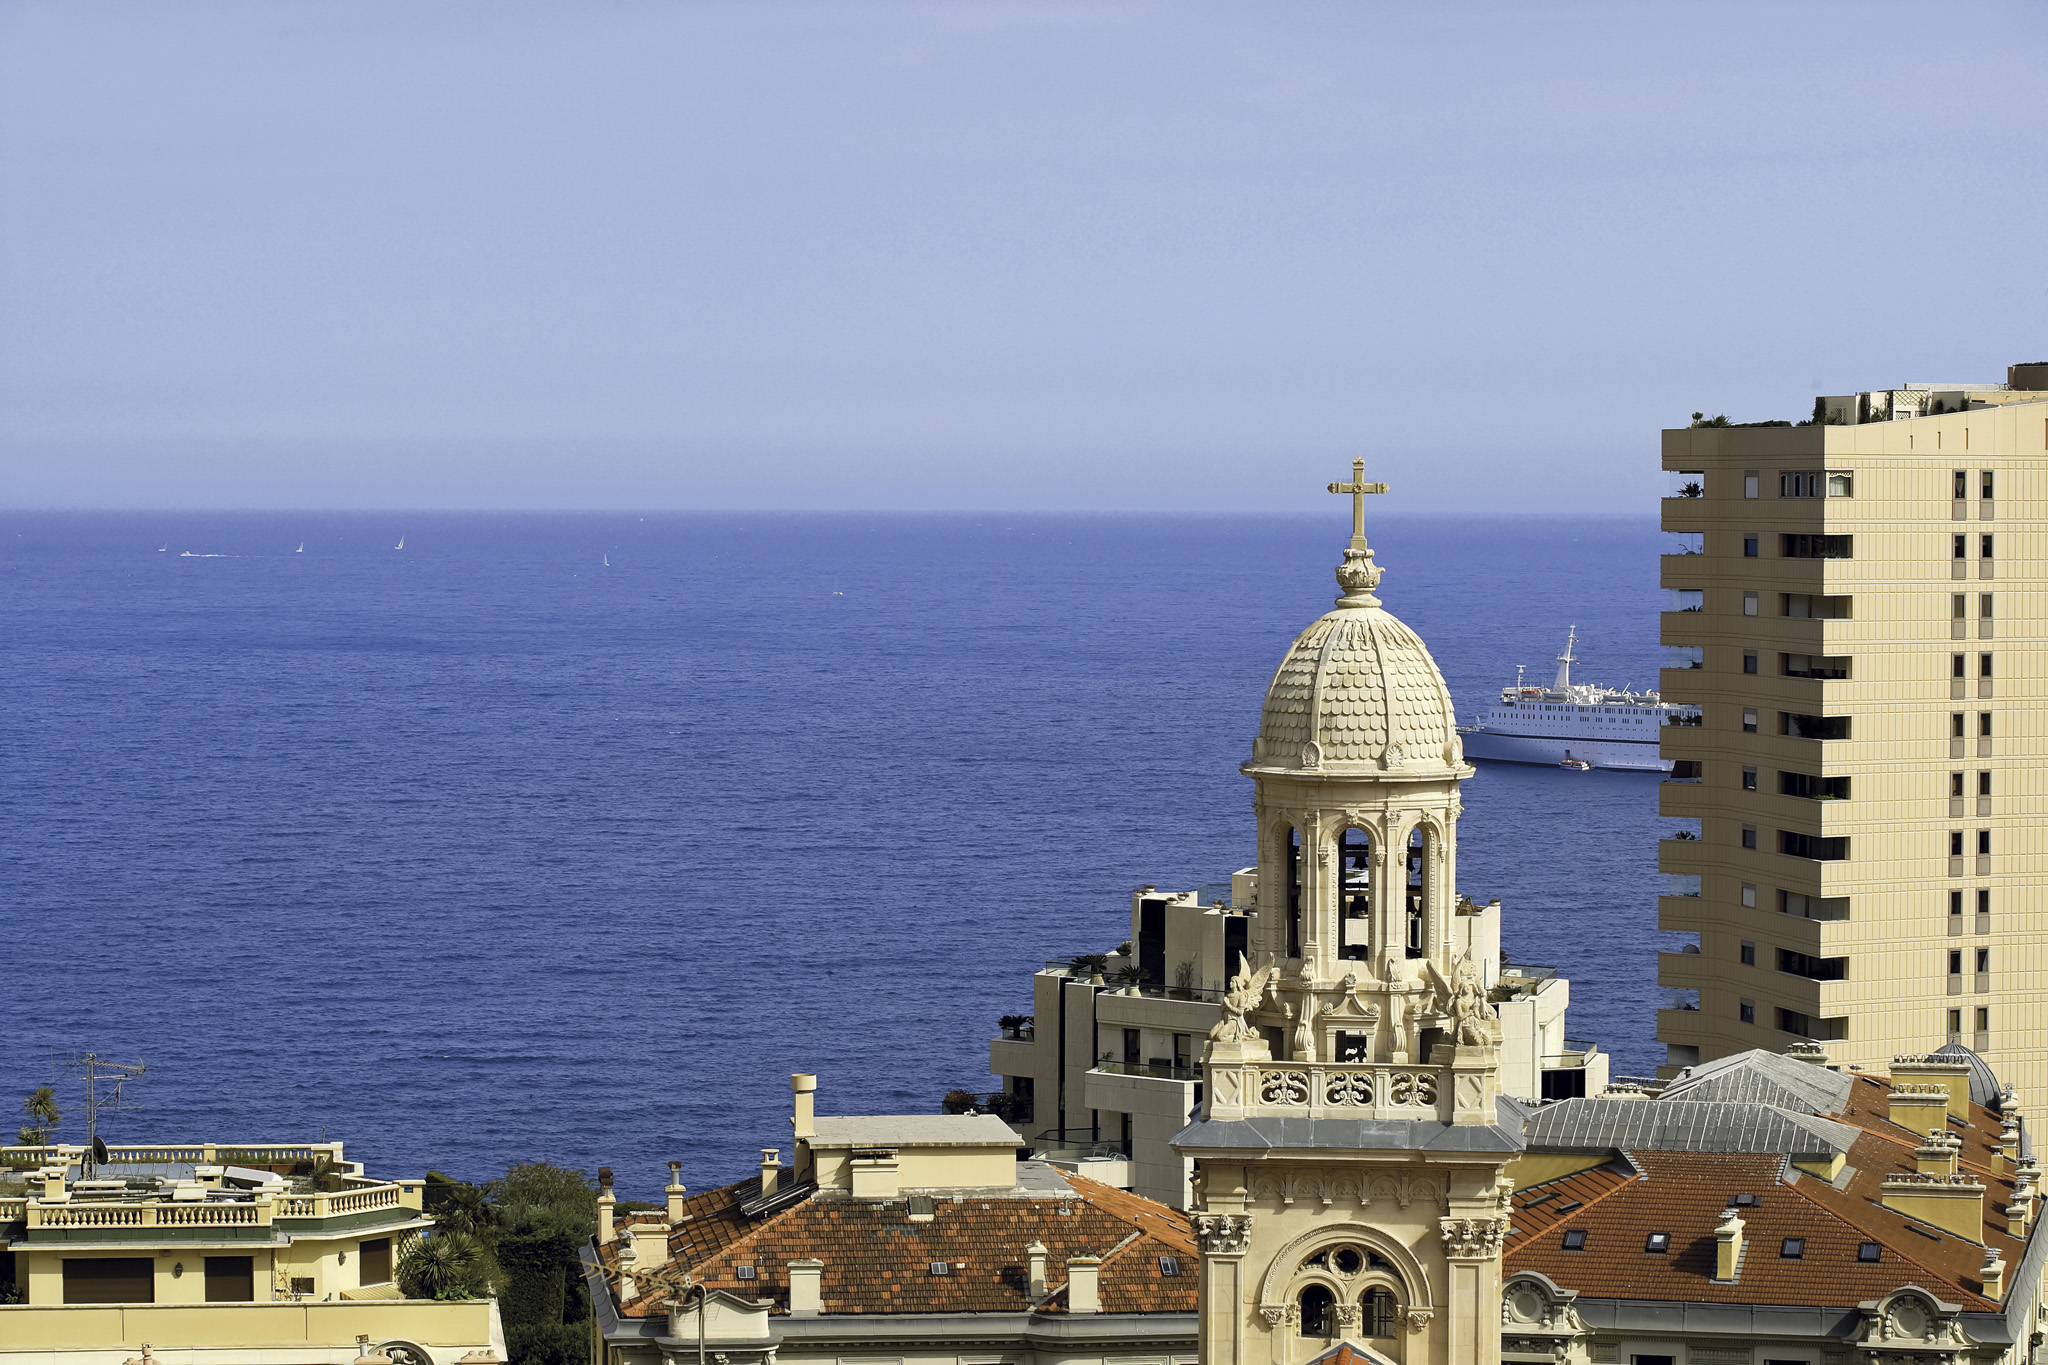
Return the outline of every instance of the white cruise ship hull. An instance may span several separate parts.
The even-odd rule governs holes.
[[[1672,770],[1672,762],[1659,757],[1659,744],[1579,737],[1517,735],[1476,727],[1460,730],[1465,756],[1472,759],[1555,766],[1568,756],[1588,761],[1596,768],[1667,773]]]

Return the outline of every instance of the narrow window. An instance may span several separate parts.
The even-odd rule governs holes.
[[[1361,1305],[1366,1333],[1369,1337],[1383,1339],[1395,1336],[1397,1307],[1395,1298],[1390,1290],[1382,1287],[1371,1290],[1365,1297]]]
[[[1754,534],[1743,536],[1743,557],[1758,557],[1760,538]]]
[[[1976,845],[1978,857],[1988,857],[1991,852],[1991,831],[1987,829],[1977,831]]]
[[[1741,829],[1741,846],[1746,849],[1757,849],[1757,830],[1755,826],[1743,825]]]
[[[1757,713],[1754,709],[1745,708],[1742,712],[1742,731],[1749,733],[1756,733],[1758,728]]]
[[[1740,902],[1744,907],[1753,908],[1757,905],[1757,889],[1754,883],[1740,883]]]
[[[1756,957],[1755,944],[1750,941],[1739,941],[1739,957],[1742,965],[1755,966]]]
[[[1956,560],[1964,560],[1967,556],[1967,537],[1963,534],[1955,534],[1952,538],[1952,558]]]
[[[1983,592],[1979,597],[1979,615],[1981,620],[1989,620],[1993,618],[1993,594]]]
[[[1302,1291],[1299,1302],[1300,1310],[1300,1328],[1302,1336],[1323,1337],[1330,1336],[1335,1327],[1334,1298],[1330,1290],[1320,1285],[1310,1285]]]
[[[1989,1028],[1989,1011],[1987,1007],[1978,1007],[1975,1011],[1975,1028],[1979,1033],[1987,1032]]]
[[[1980,738],[1992,738],[1992,712],[1978,712],[1979,723],[1978,728],[1978,734]]]
[[[1987,653],[1979,653],[1979,678],[1987,680],[1993,678],[1993,654]]]
[[[1952,657],[1952,679],[1960,680],[1966,678],[1966,655],[1955,653]]]
[[[1980,770],[1977,774],[1977,795],[1984,798],[1989,798],[1992,794],[1992,773],[1987,770]]]
[[[1967,619],[1967,594],[1952,594],[1952,618],[1958,620]]]
[[[1975,952],[1975,971],[1979,974],[1989,973],[1990,968],[1990,950],[1986,948],[1977,948]]]
[[[1981,471],[1980,497],[1985,500],[1993,500],[1994,475],[1992,470]]]
[[[1371,837],[1365,830],[1354,827],[1345,830],[1341,842],[1340,936],[1341,942],[1340,956],[1349,960],[1367,960],[1370,950]]]
[[[1968,479],[1966,470],[1955,470],[1953,474],[1953,490],[1952,497],[1957,500],[1968,499]]]
[[[1950,849],[1949,857],[1958,858],[1964,855],[1964,834],[1962,830],[1950,831],[1949,839]]]
[[[1289,957],[1301,957],[1302,876],[1302,860],[1303,852],[1301,834],[1298,829],[1289,829],[1289,842],[1287,897],[1287,952]]]
[[[1964,788],[1965,774],[1961,772],[1951,772],[1950,777],[1950,797],[1956,799],[1961,799],[1965,794]]]
[[[1959,890],[1949,891],[1949,914],[1953,917],[1960,917],[1963,912],[1963,893]]]
[[[1406,957],[1417,960],[1427,955],[1429,941],[1427,911],[1429,889],[1426,883],[1428,836],[1419,828],[1412,832],[1408,841],[1406,864],[1407,882],[1405,898],[1407,910],[1407,934]]]
[[[1958,1009],[1947,1010],[1947,1031],[1952,1039],[1961,1032],[1962,1011]]]
[[[1991,892],[1989,888],[1979,888],[1976,892],[1976,914],[1989,916],[1991,912]]]
[[[1738,1008],[1739,1021],[1746,1024],[1755,1024],[1755,1006],[1754,1001],[1746,999],[1739,999]]]
[[[1759,596],[1757,592],[1751,591],[1745,591],[1743,595],[1743,614],[1747,616],[1755,616],[1759,614]]]
[[[1948,954],[1948,975],[1953,976],[1960,976],[1962,972],[1962,950],[1950,950]]]
[[[1745,471],[1743,475],[1743,496],[1747,499],[1754,499],[1759,497],[1759,471]]]
[[[1750,791],[1757,791],[1757,769],[1750,767],[1744,767],[1741,774],[1741,785],[1743,790]]]
[[[1755,676],[1759,671],[1759,656],[1757,651],[1751,650],[1743,652],[1743,673]]]
[[[1959,740],[1965,736],[1965,713],[1951,713],[1951,738]]]
[[[1980,557],[1985,560],[1990,560],[1994,558],[1993,549],[1993,535],[1985,534],[1980,536]]]

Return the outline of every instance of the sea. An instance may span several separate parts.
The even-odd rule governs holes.
[[[1051,958],[1112,949],[1129,935],[1130,890],[1213,884],[1254,860],[1247,758],[1265,685],[1292,638],[1329,605],[1349,519],[1336,506],[1324,515],[0,513],[0,999],[0,1122],[20,1123],[16,1097],[54,1081],[69,1142],[85,1140],[81,1055],[147,1066],[97,1120],[110,1142],[340,1141],[374,1173],[485,1178],[527,1159],[615,1169],[622,1192],[653,1198],[677,1159],[692,1189],[738,1178],[789,1139],[789,1072],[819,1073],[819,1113],[934,1113],[947,1090],[997,1088],[986,1066],[999,1015],[1030,1012],[1030,976]],[[1570,976],[1572,1036],[1599,1042],[1622,1073],[1655,1067],[1656,780],[1650,775],[1485,765],[1464,787],[1458,890],[1503,901],[1509,955]],[[1370,522],[1386,605],[1427,639],[1467,720],[1526,664],[1540,681],[1575,623],[1583,681],[1656,684],[1659,533],[1651,519],[1385,516]]]

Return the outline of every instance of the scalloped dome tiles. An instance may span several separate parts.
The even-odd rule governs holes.
[[[1357,764],[1383,770],[1455,767],[1463,763],[1449,690],[1422,640],[1410,628],[1361,593],[1349,595],[1300,634],[1280,665],[1267,691],[1253,757],[1254,765],[1312,769]]]

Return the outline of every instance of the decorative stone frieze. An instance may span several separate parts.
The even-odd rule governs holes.
[[[1447,1255],[1453,1259],[1483,1259],[1499,1256],[1507,1231],[1507,1220],[1496,1218],[1442,1218],[1439,1225]]]
[[[1246,1250],[1251,1234],[1252,1216],[1245,1214],[1196,1213],[1193,1220],[1196,1237],[1203,1255],[1240,1255]]]

